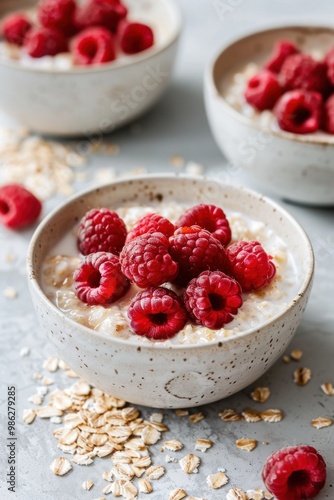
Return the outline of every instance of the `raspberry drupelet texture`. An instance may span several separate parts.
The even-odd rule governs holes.
[[[13,229],[17,229],[34,223],[40,215],[42,208],[42,204],[32,193],[21,186],[16,184],[11,184],[0,187],[0,221],[6,226]]]
[[[120,22],[126,18],[128,12],[127,9],[120,0],[89,0],[80,8],[78,8],[75,17],[75,21],[79,30],[95,26],[104,27],[113,33],[116,34]]]
[[[262,471],[262,478],[268,490],[274,495],[277,500],[304,500],[314,498],[324,486],[326,479],[326,464],[322,456],[318,453],[316,449],[310,446],[304,445],[284,448],[277,451],[268,457]]]
[[[290,90],[299,89],[309,91],[314,91],[324,95],[328,92],[330,85],[327,76],[327,67],[325,63],[314,60],[310,55],[304,54],[294,54],[285,59],[279,75],[280,81],[285,90]]]
[[[47,28],[54,28],[61,31],[67,35],[71,35],[74,29],[73,22],[74,15],[76,7],[76,4],[74,0],[43,0],[38,6],[38,19],[41,25]]]
[[[334,48],[333,48],[326,54],[325,58],[325,62],[327,69],[327,76],[332,86],[334,85]]]
[[[207,204],[199,204],[185,211],[176,222],[175,226],[177,227],[197,225],[208,231],[225,246],[231,241],[231,231],[229,223],[223,210],[218,206]]]
[[[185,325],[187,321],[187,313],[182,302],[175,292],[161,287],[156,288],[150,287],[143,291],[136,294],[130,304],[128,311],[131,326],[136,334],[155,340],[162,340],[170,338],[176,335]]]
[[[309,92],[301,90],[293,90],[285,93],[278,101],[274,109],[274,115],[276,116],[279,127],[283,130],[293,133],[306,134],[314,132],[320,128],[322,121],[323,104],[321,95],[316,92]]]
[[[140,23],[129,23],[122,28],[120,35],[120,46],[123,52],[127,54],[135,54],[143,51],[151,47],[154,43],[154,35],[152,29],[148,26],[144,24]]]
[[[251,241],[242,241],[234,243],[227,249],[228,267],[228,273],[236,279],[240,284],[243,291],[249,291],[256,290],[265,286],[268,285],[275,275],[276,269],[274,264],[259,242],[253,240]]]
[[[278,80],[276,75],[267,70],[262,70],[248,80],[244,95],[247,102],[258,110],[261,111],[272,109],[279,98],[282,94],[283,91]]]
[[[153,233],[147,233],[132,240],[125,245],[120,255],[121,269],[127,278],[141,288],[152,286],[158,286],[166,282],[175,279],[178,273],[178,265],[172,258],[168,250],[169,243],[167,237],[158,231]]]
[[[191,226],[185,226],[177,229],[174,234],[170,239],[170,253],[172,257],[179,266],[179,273],[175,281],[179,285],[186,286],[190,280],[196,277],[202,272],[206,270],[219,270],[224,271],[226,266],[227,259],[225,250],[222,244],[208,231],[196,225]]]
[[[5,39],[9,42],[17,45],[22,46],[24,41],[25,36],[32,27],[31,23],[25,14],[21,13],[16,13],[7,16],[4,20],[2,24],[2,32]]]
[[[299,49],[291,42],[282,40],[283,41],[278,42],[274,48],[273,54],[269,60],[265,65],[266,69],[275,73],[279,73],[285,60],[291,55],[299,53]]]
[[[127,239],[127,243],[133,239],[146,233],[158,232],[162,233],[168,238],[174,234],[175,228],[173,224],[167,219],[158,214],[152,213],[153,214],[148,214],[140,218],[128,234]]]
[[[78,65],[88,65],[99,64],[113,61],[116,57],[113,34],[105,28],[101,27],[91,27],[93,28],[88,28],[79,33],[73,40],[71,50],[73,57],[74,63]]]
[[[26,52],[33,58],[40,58],[46,56],[54,56],[60,53],[68,51],[68,43],[65,35],[61,32],[53,28],[39,27],[41,28],[34,28],[30,29],[25,37],[23,45]]]
[[[119,262],[119,258],[113,254],[105,252],[97,252],[86,256],[83,262],[74,274],[74,283],[77,296],[81,301],[91,305],[102,305],[114,302],[123,296],[129,287],[129,283],[125,276],[122,274]]]
[[[118,255],[123,247],[126,239],[127,233],[126,227],[122,219],[115,212],[105,208],[101,208],[99,209],[93,209],[86,213],[84,217],[81,219],[78,230],[78,247],[81,253],[84,255],[101,251],[113,253]]]
[[[324,127],[327,132],[331,134],[334,134],[334,93],[333,95],[329,97],[325,104],[324,109]]]
[[[184,300],[186,308],[192,319],[197,323],[212,329],[218,329],[222,327],[233,320],[233,316],[236,315],[243,302],[242,297],[242,291],[239,283],[229,276],[219,271],[204,271],[198,277],[191,280],[186,289],[184,295]]]

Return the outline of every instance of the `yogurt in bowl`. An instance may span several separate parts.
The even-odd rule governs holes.
[[[313,272],[313,253],[307,237],[300,226],[287,212],[270,200],[252,191],[222,184],[218,181],[185,176],[152,175],[132,180],[124,180],[77,195],[48,216],[38,228],[32,240],[28,257],[29,285],[38,317],[48,337],[55,345],[60,355],[78,374],[97,387],[130,402],[164,408],[190,407],[212,402],[232,394],[250,384],[265,372],[283,352],[292,338],[301,319],[311,288]],[[230,221],[235,238],[257,237],[272,256],[277,267],[277,276],[263,293],[250,293],[235,319],[224,328],[216,331],[189,324],[171,340],[154,342],[133,334],[129,328],[125,312],[128,296],[103,311],[99,305],[93,314],[79,304],[71,288],[72,270],[79,264],[72,230],[86,212],[93,207],[108,207],[118,210],[129,226],[142,214],[152,209],[175,220],[186,205],[191,206],[199,203],[209,203],[222,206]]]

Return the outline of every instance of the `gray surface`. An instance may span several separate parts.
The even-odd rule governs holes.
[[[319,416],[334,417],[334,399],[324,395],[318,386],[325,381],[334,381],[333,357],[334,341],[334,274],[333,270],[334,248],[333,209],[321,209],[302,207],[282,202],[301,223],[311,238],[316,255],[316,273],[312,295],[303,320],[291,347],[301,348],[305,354],[300,365],[311,367],[313,374],[311,382],[304,388],[297,387],[292,380],[292,373],[297,364],[284,365],[281,360],[257,383],[270,386],[272,394],[265,407],[281,408],[286,416],[281,423],[272,424],[222,423],[218,417],[218,412],[225,408],[262,407],[249,399],[250,388],[226,400],[201,408],[207,417],[196,425],[185,419],[178,419],[173,412],[165,412],[170,431],[165,437],[179,437],[186,446],[185,451],[192,451],[195,438],[210,437],[215,443],[214,447],[202,456],[203,462],[199,474],[189,477],[179,471],[179,464],[167,464],[167,475],[154,483],[155,491],[148,498],[161,499],[168,498],[169,491],[177,486],[185,488],[189,495],[212,499],[225,498],[228,487],[213,492],[205,484],[205,476],[224,466],[230,479],[230,485],[247,489],[261,486],[260,472],[265,459],[272,451],[284,446],[305,443],[313,445],[325,456],[328,467],[328,481],[318,500],[334,499],[334,426],[319,431],[310,426],[310,419]],[[252,187],[257,186],[239,172],[230,171],[212,139],[206,121],[202,98],[202,78],[205,64],[224,41],[246,30],[286,21],[325,23],[334,18],[334,4],[326,0],[318,0],[315,7],[313,0],[278,0],[269,2],[265,0],[223,1],[181,0],[185,16],[185,29],[174,81],[163,101],[148,115],[140,121],[141,131],[135,134],[126,129],[114,134],[111,140],[121,146],[121,154],[107,163],[121,171],[139,165],[154,171],[170,170],[168,159],[171,155],[180,154],[189,161],[195,161],[206,166],[208,174]],[[0,229],[0,257],[1,289],[10,285],[19,290],[19,297],[11,301],[0,295],[1,365],[0,371],[1,391],[0,398],[1,410],[0,499],[59,500],[100,498],[105,484],[101,477],[102,471],[110,469],[110,459],[100,459],[87,468],[78,466],[64,478],[56,478],[49,469],[49,465],[57,453],[56,443],[51,433],[54,426],[48,422],[38,421],[29,427],[21,423],[22,409],[31,406],[26,399],[35,392],[31,373],[40,370],[44,358],[53,353],[36,321],[26,284],[24,264],[26,251],[31,232],[13,233]],[[7,492],[4,485],[5,387],[14,384],[18,387],[18,486],[16,495]],[[233,443],[241,436],[255,437],[259,442],[258,448],[251,453],[238,451]],[[81,487],[82,480],[93,479],[97,483],[90,492],[84,492]],[[87,168],[91,175],[96,167],[105,165],[105,159],[96,157]],[[158,444],[153,447],[157,463],[165,461]],[[12,265],[5,262],[5,255],[10,252],[18,257]],[[20,348],[30,346],[30,356],[23,358],[19,356]],[[55,198],[46,203],[46,212],[61,200]],[[0,125],[11,121],[0,114]],[[61,387],[63,382],[57,377],[57,382]],[[212,5],[220,6],[219,12]],[[149,415],[150,410],[142,409]]]

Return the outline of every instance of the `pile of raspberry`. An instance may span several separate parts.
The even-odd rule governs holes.
[[[128,20],[128,10],[121,0],[86,0],[83,5],[76,4],[76,0],[41,0],[36,9],[37,24],[33,22],[24,12],[11,14],[6,17],[1,24],[2,35],[7,42],[22,47],[23,52],[34,58],[40,58],[46,56],[54,56],[60,53],[71,52],[75,65],[91,65],[107,63],[116,59],[118,54],[135,54],[150,48],[154,43],[154,34],[151,28],[145,24],[134,22]]]
[[[276,118],[279,127],[288,132],[299,134],[307,134],[322,130],[330,134],[334,134],[334,48],[329,51],[322,61],[317,61],[311,55],[301,52],[296,45],[288,41],[280,41],[275,47],[272,56],[258,73],[248,80],[244,95],[247,102],[259,111],[271,110]]]
[[[186,210],[174,224],[160,215],[153,213],[140,218],[128,233],[124,222],[115,211],[104,208],[90,210],[80,221],[78,231],[78,248],[84,258],[74,275],[74,285],[78,299],[90,305],[107,305],[113,303],[125,295],[131,283],[141,289],[131,300],[127,312],[133,333],[155,340],[171,339],[189,322],[212,329],[219,329],[233,320],[243,302],[243,293],[262,289],[269,284],[275,275],[276,269],[271,258],[258,241],[239,241],[231,243],[232,236],[229,223],[223,210],[216,205],[200,204]]]

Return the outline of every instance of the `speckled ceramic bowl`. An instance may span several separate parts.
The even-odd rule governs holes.
[[[185,176],[166,175],[147,176],[132,180],[122,180],[77,195],[52,212],[40,225],[33,236],[28,254],[28,274],[30,291],[39,320],[47,336],[57,349],[59,355],[76,372],[90,383],[116,396],[133,403],[162,408],[190,407],[212,402],[228,396],[242,389],[256,380],[280,357],[291,340],[299,324],[310,293],[313,274],[313,253],[309,240],[300,226],[285,210],[270,200],[257,193],[241,188],[225,185],[215,180]],[[100,206],[116,207],[129,202],[141,204],[162,203],[166,200],[180,203],[195,204],[200,202],[220,204],[226,209],[243,213],[256,220],[260,220],[275,231],[288,245],[296,264],[296,294],[283,312],[275,316],[260,327],[251,329],[240,335],[204,345],[174,345],[167,348],[158,344],[140,345],[95,332],[69,319],[47,298],[41,287],[41,265],[49,251],[80,219],[90,208]]]
[[[319,134],[299,135],[273,129],[259,124],[235,109],[225,99],[227,87],[231,84],[232,76],[240,71],[248,63],[253,62],[261,64],[268,59],[274,45],[279,40],[291,40],[308,53],[315,51],[327,52],[334,44],[334,28],[293,26],[291,27],[281,27],[258,32],[238,39],[221,50],[206,70],[205,83],[205,98],[207,115],[214,136],[219,147],[233,166],[233,173],[239,167],[245,170],[265,192],[277,194],[283,198],[310,205],[334,205],[334,136],[323,133]]]
[[[156,42],[153,47],[139,54],[123,57],[111,63],[92,67],[76,67],[70,70],[48,69],[36,66],[32,67],[24,66],[18,62],[0,59],[0,80],[1,84],[0,107],[16,120],[34,131],[44,134],[60,136],[89,136],[93,134],[104,135],[134,120],[153,106],[163,94],[170,80],[176,55],[182,23],[179,7],[175,0],[125,0],[133,19],[149,24],[155,30]],[[9,12],[27,8],[37,4],[37,0],[1,0],[0,5],[0,19]]]

